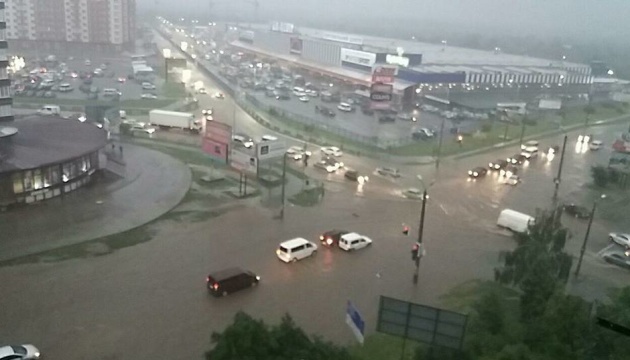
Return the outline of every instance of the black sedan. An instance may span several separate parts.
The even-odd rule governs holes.
[[[497,160],[489,163],[489,169],[492,170],[498,170],[496,171],[503,169],[508,165],[508,161],[503,159],[499,159]]]
[[[486,175],[487,173],[487,169],[484,167],[477,167],[473,169],[468,171],[468,176],[472,178],[478,178]]]
[[[576,218],[582,219],[586,219],[590,217],[590,213],[589,209],[579,205],[571,203],[572,204],[565,204],[563,207],[564,212],[567,214]]]
[[[620,253],[608,253],[610,254],[605,254],[603,257],[605,261],[623,268],[630,269],[630,258],[624,254]]]
[[[330,247],[337,245],[339,241],[340,237],[348,233],[348,231],[342,230],[338,230],[333,230],[327,231],[320,235],[320,240],[322,244],[322,245]]]

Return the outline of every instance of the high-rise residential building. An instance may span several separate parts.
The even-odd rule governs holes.
[[[8,75],[9,58],[8,57],[8,45],[6,33],[5,10],[5,1],[0,0],[0,122],[9,121],[13,120],[11,89],[10,90],[11,81]]]
[[[46,43],[67,42],[111,45],[122,47],[133,43],[135,34],[135,11],[136,7],[135,0],[12,0],[7,2],[6,14],[7,34],[8,40],[27,40]]]

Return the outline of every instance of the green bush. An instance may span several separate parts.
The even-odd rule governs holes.
[[[484,122],[481,127],[481,131],[485,133],[488,133],[492,131],[492,124],[488,122]]]
[[[604,187],[609,183],[610,179],[610,174],[607,168],[603,166],[599,165],[595,166],[594,165],[591,169],[593,180],[595,184],[596,185],[600,187]]]

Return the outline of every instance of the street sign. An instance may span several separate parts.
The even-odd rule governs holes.
[[[284,142],[276,141],[264,141],[256,144],[256,156],[258,160],[265,160],[277,158],[281,158],[285,154],[286,150],[286,146]]]
[[[357,339],[359,343],[364,344],[364,338],[365,324],[363,319],[358,311],[350,301],[347,302],[346,318],[346,322],[350,328]]]
[[[252,151],[247,151],[235,148],[232,148],[230,154],[230,166],[235,169],[240,171],[246,173],[253,175],[257,175],[257,159]]]

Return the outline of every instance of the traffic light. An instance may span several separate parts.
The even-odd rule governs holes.
[[[416,243],[413,244],[411,252],[412,256],[412,260],[416,260],[419,258],[420,248],[420,244],[416,242]]]
[[[409,226],[405,225],[403,225],[403,228],[402,233],[407,236],[409,235]]]

